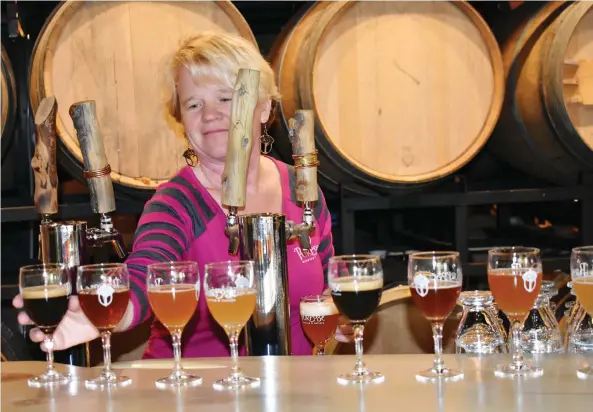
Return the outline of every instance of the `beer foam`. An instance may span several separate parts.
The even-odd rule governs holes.
[[[300,302],[300,314],[303,316],[327,316],[339,313],[338,312],[337,308],[332,300],[322,302]]]
[[[593,277],[576,277],[574,278],[573,278],[572,282],[573,286],[575,283],[578,284],[592,284],[593,282]]]
[[[57,297],[68,296],[68,285],[40,285],[31,287],[23,288],[21,292],[23,299],[44,299]]]
[[[382,277],[370,276],[349,276],[347,277],[336,278],[330,281],[330,288],[333,290],[345,292],[367,291],[379,289],[382,289],[383,285],[383,281]]]
[[[181,292],[193,291],[195,288],[195,286],[190,284],[177,284],[175,285],[164,285],[152,286],[148,289],[150,293],[166,293],[170,294],[173,293],[173,288],[176,293]]]
[[[521,276],[525,273],[532,270],[536,271],[535,270],[534,268],[499,268],[495,269],[488,269],[488,275],[493,276]],[[536,272],[537,274],[541,276],[541,272]]]

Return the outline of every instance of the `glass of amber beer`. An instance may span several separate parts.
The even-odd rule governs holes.
[[[229,389],[259,385],[260,378],[245,376],[238,366],[238,342],[240,333],[255,310],[257,293],[254,284],[255,280],[254,265],[252,261],[225,261],[206,264],[204,284],[207,305],[212,316],[224,330],[229,338],[231,355],[233,364],[230,375],[214,382],[214,389]]]
[[[314,346],[313,353],[320,355],[325,355],[325,346],[327,342],[337,328],[339,313],[335,305],[331,296],[325,295],[309,295],[301,298],[300,303],[300,315],[302,327],[305,334]]]
[[[458,252],[452,251],[435,251],[431,252],[420,252],[410,254],[408,262],[408,278],[412,299],[427,320],[431,321],[435,352],[435,358],[432,368],[421,372],[416,375],[416,379],[423,382],[448,381],[455,381],[463,378],[463,373],[446,367],[442,357],[442,339],[444,322],[454,309],[462,287],[462,271]]]
[[[112,332],[124,316],[130,300],[129,277],[127,265],[122,263],[105,263],[79,266],[77,270],[77,290],[79,302],[82,310],[91,323],[99,330],[102,342],[104,361],[104,367],[99,377],[85,381],[85,386],[91,389],[109,386],[124,386],[131,383],[131,378],[124,376],[117,376],[111,369],[111,347],[110,340]]]
[[[58,384],[66,384],[70,382],[70,377],[59,373],[54,369],[53,344],[53,334],[57,327],[68,310],[69,297],[71,293],[71,285],[67,269],[63,264],[40,264],[21,267],[19,275],[19,285],[25,311],[28,316],[45,335],[44,345],[47,351],[47,365],[46,370],[43,374],[33,377],[28,380],[29,385],[36,387],[43,387]]]
[[[351,373],[338,376],[339,384],[377,382],[385,380],[382,373],[369,371],[363,362],[363,337],[364,327],[367,321],[377,309],[381,299],[383,283],[383,276],[382,265],[379,257],[372,255],[348,255],[346,256],[333,256],[328,263],[328,279],[333,301],[340,313],[349,319],[353,327],[355,340],[356,361],[354,369]]]
[[[185,372],[181,365],[181,338],[183,330],[196,310],[199,298],[200,288],[200,277],[197,263],[192,261],[180,261],[148,264],[147,270],[147,286],[150,305],[156,317],[169,331],[172,337],[174,356],[174,370],[168,377],[157,379],[156,383],[157,387],[163,388],[196,385],[202,383],[202,378]]]
[[[571,255],[571,270],[572,286],[573,292],[577,297],[579,303],[589,315],[593,317],[593,246],[578,247],[573,249]],[[577,372],[577,376],[582,379],[593,378],[593,367],[580,368]]]
[[[500,310],[504,312],[511,323],[513,355],[511,364],[499,365],[495,368],[495,375],[501,377],[537,377],[543,374],[544,369],[526,364],[523,359],[521,345],[521,335],[525,320],[538,296],[542,282],[542,263],[539,249],[527,247],[502,247],[488,250],[488,283],[493,296]]]

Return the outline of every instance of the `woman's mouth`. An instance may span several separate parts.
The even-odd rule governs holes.
[[[203,136],[208,136],[224,132],[228,132],[228,130],[226,129],[212,129],[214,130],[210,130],[203,133]]]

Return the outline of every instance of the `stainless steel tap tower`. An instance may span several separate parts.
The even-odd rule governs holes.
[[[285,215],[264,213],[239,215],[237,209],[245,207],[247,169],[251,154],[254,111],[258,102],[260,73],[256,70],[240,69],[234,88],[226,163],[222,178],[222,204],[229,207],[225,232],[229,238],[229,254],[239,254],[241,260],[254,260],[257,294],[256,309],[246,328],[246,344],[248,354],[257,356],[270,355],[291,355],[291,343],[287,258],[287,240],[297,237],[303,253],[310,253],[310,235],[315,230],[313,208],[313,203],[318,200],[317,181],[317,152],[314,145],[313,116],[311,111],[297,111],[289,126],[297,179],[296,199],[303,204],[302,222],[298,224],[286,220]]]

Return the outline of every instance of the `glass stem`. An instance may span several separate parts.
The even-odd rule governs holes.
[[[110,331],[106,331],[101,333],[101,337],[103,353],[104,363],[103,374],[107,379],[112,375],[111,368],[111,346],[110,341],[111,333]]]
[[[358,374],[363,374],[367,373],[366,367],[363,361],[363,340],[364,324],[360,323],[356,323],[358,324],[354,324],[354,335],[356,356],[355,373]]]
[[[47,375],[51,375],[56,374],[56,372],[54,366],[54,359],[53,348],[54,346],[53,335],[48,335],[46,334],[44,342],[44,345],[47,351],[47,362],[46,373]]]
[[[239,331],[233,331],[229,334],[230,348],[232,360],[231,376],[236,379],[241,376],[241,371],[239,367],[238,345]]]
[[[512,324],[512,345],[513,349],[512,362],[515,368],[520,369],[523,365],[523,359],[521,347],[521,338],[522,324],[519,320],[515,319]]]
[[[443,326],[443,322],[438,322],[434,321],[436,322],[432,322],[432,328],[434,344],[435,357],[433,365],[433,368],[436,373],[441,374],[445,369],[445,365],[442,356],[443,349],[442,348]]]
[[[181,364],[181,341],[182,329],[176,329],[171,332],[172,338],[173,347],[174,355],[174,365],[173,374],[178,377],[183,375],[183,370]]]

